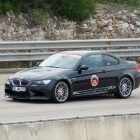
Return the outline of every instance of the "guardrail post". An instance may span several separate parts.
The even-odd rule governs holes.
[[[30,61],[30,67],[32,67],[32,61]]]
[[[32,61],[30,61],[29,64],[30,67],[32,67]],[[32,52],[30,51],[32,50],[28,50],[28,53]]]

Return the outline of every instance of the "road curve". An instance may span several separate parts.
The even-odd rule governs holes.
[[[38,120],[42,119],[59,118],[70,117],[94,115],[103,114],[110,114],[123,113],[140,112],[140,88],[137,89],[133,91],[131,96],[127,99],[117,99],[112,95],[108,96],[108,95],[95,96],[83,98],[70,99],[66,102],[61,104],[56,104],[49,101],[33,101],[23,100],[15,101],[11,99],[7,98],[4,97],[4,84],[6,80],[11,74],[0,74],[1,79],[0,82],[0,122],[8,122],[19,121]]]

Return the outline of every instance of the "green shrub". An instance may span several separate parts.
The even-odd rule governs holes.
[[[132,6],[140,6],[140,0],[98,0],[98,2],[104,3],[102,2],[107,2],[120,3]]]
[[[5,1],[3,4],[3,12],[6,13],[8,11],[12,11],[13,9],[12,3],[9,1]]]
[[[22,0],[0,0],[0,14],[3,14],[9,11],[13,11],[13,12],[17,13],[21,12],[22,4]]]
[[[38,25],[44,25],[45,23],[46,18],[48,18],[48,13],[43,11],[42,9],[33,9],[31,13],[31,16],[33,24]]]
[[[3,14],[3,4],[4,3],[0,2],[0,15]]]
[[[27,8],[29,9],[25,8],[28,10],[26,12],[31,10],[34,9],[38,9],[47,10],[48,5],[47,0],[23,0],[23,7],[29,7]],[[23,10],[24,10],[24,9],[23,8]]]
[[[51,8],[52,9],[54,14],[61,16],[64,18],[68,18],[69,20],[78,21],[82,21],[90,17],[91,13],[94,12],[95,8],[95,0],[52,0],[54,1],[50,2]]]
[[[94,12],[97,1],[98,2],[102,3],[107,2],[121,3],[126,4],[132,6],[139,6],[140,8],[140,0],[0,0],[0,15],[5,13],[9,11],[12,11],[16,13],[24,12],[27,13],[31,13],[34,23],[39,24],[43,24],[44,20],[45,17],[48,16],[48,13],[54,15],[59,16],[63,18],[66,18],[70,20],[77,21],[81,21],[85,20],[90,17],[90,15]]]
[[[22,10],[22,8],[23,2],[19,0],[20,1],[15,1],[13,5],[12,4],[13,8],[13,12],[17,13],[17,14],[21,12]]]
[[[23,13],[27,13],[25,12],[29,11],[30,7],[28,3],[23,2],[23,4],[21,10]]]
[[[129,5],[134,6],[140,6],[140,1],[138,0],[125,0],[124,2]]]

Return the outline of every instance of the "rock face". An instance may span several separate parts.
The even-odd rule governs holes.
[[[11,12],[9,14],[8,12],[6,16],[1,16],[0,19],[0,41],[36,41],[41,40],[39,41],[52,40],[72,40],[79,39],[77,40],[86,39],[101,39],[130,38],[139,38],[140,36],[140,10],[131,10],[131,12],[125,9],[121,10],[116,10],[113,6],[103,5],[98,5],[97,8],[96,13],[92,14],[90,18],[82,23],[78,24],[79,23],[69,21],[65,19],[60,19],[56,17],[46,19],[46,22],[44,26],[36,26],[31,23],[29,15],[21,13],[19,16],[17,16]]]

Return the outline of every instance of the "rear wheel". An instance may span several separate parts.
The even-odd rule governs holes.
[[[125,77],[121,78],[121,80],[119,82],[118,88],[118,92],[113,95],[117,98],[127,98],[131,95],[133,87],[131,79],[127,77]]]
[[[62,81],[59,81],[55,86],[53,92],[53,101],[58,103],[62,103],[66,101],[68,99],[69,93],[69,88],[66,82]]]

